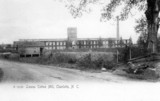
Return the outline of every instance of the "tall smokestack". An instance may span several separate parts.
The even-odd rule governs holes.
[[[117,31],[116,29],[117,33],[117,40],[121,39],[119,37],[119,16],[117,16]]]

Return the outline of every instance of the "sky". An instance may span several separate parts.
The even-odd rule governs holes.
[[[116,21],[113,20],[105,22],[100,22],[101,6],[97,6],[93,7],[91,12],[89,13],[85,13],[80,17],[75,19],[70,13],[68,9],[66,8],[64,3],[57,0],[0,0],[0,44],[3,43],[13,43],[13,41],[16,41],[20,39],[42,39],[67,38],[67,28],[70,27],[77,27],[78,32],[77,33],[78,38],[100,38],[98,37],[107,38],[111,38],[109,37],[115,38],[116,36]],[[134,30],[136,16],[133,16],[128,18],[128,19],[124,21],[120,21],[120,36],[125,39],[132,37],[134,43],[137,39],[139,35],[140,34],[136,34]]]

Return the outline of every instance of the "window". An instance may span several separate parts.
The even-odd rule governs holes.
[[[57,42],[57,45],[59,45],[59,42]]]
[[[52,44],[52,42],[49,42],[50,47]]]
[[[48,47],[45,47],[46,50],[48,50]]]
[[[106,41],[106,44],[108,44],[108,41]]]
[[[52,50],[52,47],[48,47],[48,50]]]
[[[64,45],[66,45],[66,42],[64,42]]]
[[[103,44],[106,44],[105,40],[104,42],[103,40]]]
[[[46,46],[48,46],[48,42],[46,42]]]
[[[62,42],[60,42],[60,45],[62,45]]]
[[[53,42],[53,45],[55,45],[55,42]]]

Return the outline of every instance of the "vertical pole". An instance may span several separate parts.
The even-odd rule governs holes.
[[[119,58],[118,53],[119,55],[118,49],[116,53],[117,53],[117,64],[119,62],[118,59]]]
[[[130,58],[128,59],[131,59],[132,58],[131,54],[132,56],[131,51],[131,47],[129,50],[129,54]]]
[[[119,16],[117,16],[117,31],[116,29],[117,33],[117,40],[119,40]]]

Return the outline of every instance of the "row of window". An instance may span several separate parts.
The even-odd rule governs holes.
[[[85,44],[83,45],[90,44],[98,44],[98,41],[79,41],[79,44]]]
[[[86,46],[88,45],[77,46],[77,47],[82,48],[101,48],[99,47],[103,48],[107,48],[112,47],[112,48],[117,47],[122,47],[119,45],[114,45],[116,44],[110,46],[108,45],[104,45],[100,46],[96,45],[90,45]],[[47,46],[49,47],[44,47],[48,50],[53,50],[51,49],[55,50],[56,49],[61,50],[66,49],[66,46]]]
[[[58,42],[46,42],[46,46],[49,46],[54,45],[52,46],[57,45],[62,45],[60,46],[65,45],[66,45],[66,42],[62,42],[56,41]],[[80,41],[77,43],[85,45],[90,44],[99,44],[99,41]],[[109,44],[109,42],[107,41],[102,41],[103,46],[104,45]],[[129,42],[127,40],[123,40],[123,43],[126,44]],[[120,42],[118,41],[114,41],[116,42],[112,42],[116,44]]]
[[[85,44],[83,45],[90,44],[99,44],[99,42],[101,42],[101,41],[83,41],[79,41],[79,44]],[[102,44],[109,44],[109,41],[103,41],[102,42]],[[128,40],[123,40],[123,43],[126,44],[128,43]],[[118,43],[121,41],[113,41],[113,43],[117,44]]]
[[[66,42],[46,42],[46,46],[53,45],[66,45]]]
[[[98,46],[81,46],[83,47],[78,47],[81,48],[101,48]]]
[[[46,50],[62,50],[66,49],[66,47],[60,46],[58,47],[45,47]],[[84,47],[79,47],[80,49],[87,48],[92,48],[90,49],[97,48],[109,48],[109,46],[100,46],[102,47],[96,46],[82,46]],[[121,46],[112,46],[112,48],[119,47]]]

